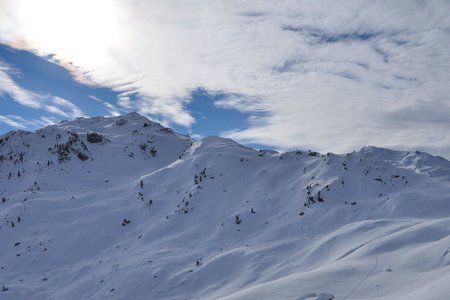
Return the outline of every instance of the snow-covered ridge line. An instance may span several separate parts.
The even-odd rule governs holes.
[[[81,118],[42,128],[33,133],[18,131],[0,135],[0,299],[320,299],[447,299],[450,268],[450,161],[421,152],[398,151],[369,147],[343,155],[299,151],[281,153],[265,150],[258,151],[221,137],[208,137],[197,141],[133,113],[116,117]]]

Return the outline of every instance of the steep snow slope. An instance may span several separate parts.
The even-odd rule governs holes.
[[[448,299],[450,276],[450,161],[419,152],[405,152],[366,147],[357,152],[341,155],[297,151],[280,154],[272,151],[256,151],[223,138],[211,137],[196,141],[167,129],[136,114],[129,114],[122,117],[79,119],[44,128],[34,133],[14,132],[0,137],[0,226],[0,271],[1,299],[367,299]]]

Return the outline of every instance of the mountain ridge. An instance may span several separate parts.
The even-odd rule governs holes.
[[[0,282],[6,289],[0,295],[6,299],[220,299],[409,299],[418,295],[426,298],[445,299],[450,272],[450,215],[450,161],[421,152],[398,151],[368,146],[348,154],[322,154],[311,151],[294,151],[279,153],[269,150],[256,150],[218,136],[194,140],[134,113],[123,116],[111,117],[81,118],[46,127],[31,133],[17,131],[0,136],[0,235],[1,239]]]

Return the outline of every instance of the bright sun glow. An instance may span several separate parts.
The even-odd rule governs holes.
[[[118,27],[119,9],[113,0],[42,0],[38,1],[32,0],[18,0],[17,5],[17,24],[23,33],[23,38],[25,42],[35,49],[42,49],[51,53],[57,53],[58,57],[73,61],[78,64],[98,66],[102,63],[102,59],[110,48],[116,45],[118,41]]]

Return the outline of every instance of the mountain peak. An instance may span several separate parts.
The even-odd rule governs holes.
[[[119,116],[104,117],[102,116],[85,118],[87,117],[79,117],[73,120],[69,121],[63,121],[58,124],[48,126],[54,128],[60,128],[66,130],[70,128],[83,131],[90,130],[97,130],[104,131],[102,130],[112,131],[117,130],[122,132],[124,127],[126,131],[132,129],[130,130],[138,129],[144,127],[152,128],[156,130],[167,128],[156,122],[151,121],[146,117],[134,112]],[[119,127],[123,126],[122,129]]]

